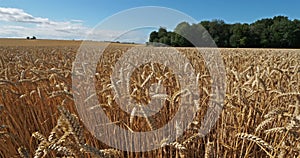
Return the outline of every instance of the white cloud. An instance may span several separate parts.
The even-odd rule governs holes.
[[[0,7],[0,20],[5,21],[12,22],[16,22],[33,23],[50,23],[49,19],[46,18],[34,17],[31,15],[25,12],[21,9],[15,8],[6,8]]]
[[[145,43],[148,39],[149,38],[148,35],[150,31],[145,31],[148,29],[134,29],[136,30],[132,30],[127,32],[123,32],[123,34],[121,36],[117,37],[116,41],[117,40],[123,42],[128,42],[133,41],[139,43]]]
[[[24,37],[33,35],[42,38],[80,38],[82,39],[86,34],[89,28],[84,26],[82,20],[58,21],[51,20],[47,18],[37,17],[33,16],[21,9],[15,8],[6,8],[0,7],[0,23],[2,20],[2,25],[0,25],[0,35],[3,37]]]
[[[28,13],[21,9],[15,8],[6,8],[0,7],[0,37],[17,37],[24,38],[28,36],[35,36],[39,38],[62,39],[84,39],[91,32],[91,28],[84,25],[84,21],[76,19],[77,20],[61,21],[57,21],[46,18],[40,17],[36,17]],[[96,40],[105,41],[117,39],[119,34],[120,35],[124,33],[124,31],[116,30],[112,30],[108,29],[94,30],[89,38],[89,39]],[[144,42],[143,39],[137,37],[136,34],[132,34],[132,37],[126,35],[126,39],[130,42]]]

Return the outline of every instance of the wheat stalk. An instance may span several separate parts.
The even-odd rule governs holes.
[[[212,152],[213,142],[210,142],[209,139],[205,146],[205,151],[204,158],[210,158]]]

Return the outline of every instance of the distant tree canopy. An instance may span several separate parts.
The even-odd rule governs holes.
[[[300,48],[300,20],[289,20],[288,17],[282,16],[276,16],[273,18],[267,18],[259,20],[251,24],[243,23],[227,24],[221,20],[203,21],[197,24],[190,24],[186,22],[183,22],[177,25],[173,32],[169,31],[165,28],[161,27],[158,31],[154,31],[150,33],[149,41],[151,45],[152,44],[158,43],[162,45],[167,45],[177,47],[205,46],[213,46],[211,41],[214,40],[215,44],[219,47],[233,47],[266,48]]]
[[[28,37],[25,38],[28,40],[33,40],[37,39],[34,35],[32,38]]]

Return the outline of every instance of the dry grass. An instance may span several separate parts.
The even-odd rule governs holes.
[[[156,150],[142,153],[123,152],[113,149],[99,141],[88,132],[78,117],[72,96],[74,92],[71,83],[71,68],[79,45],[71,44],[64,46],[4,46],[0,47],[0,143],[0,157],[130,157],[231,157],[235,158],[244,157],[300,157],[300,116],[299,112],[300,104],[300,50],[264,49],[220,49],[226,66],[226,97],[222,113],[218,121],[209,134],[203,137],[197,133],[207,108],[211,81],[208,70],[205,68],[203,59],[193,48],[183,48],[179,49],[191,62],[199,76],[198,77],[200,100],[195,102],[202,109],[197,112],[197,116],[187,130],[174,142],[146,142],[155,143],[161,147]],[[110,80],[112,67],[125,51],[134,45],[114,45],[109,47],[98,65],[96,77],[97,81],[96,86],[98,99],[107,116],[120,127],[134,131],[148,131],[162,127],[174,116],[178,108],[178,95],[185,95],[179,89],[176,77],[170,69],[158,64],[145,64],[135,70],[130,78],[131,97],[142,105],[148,103],[152,93],[146,90],[151,88],[151,84],[158,83],[166,87],[166,96],[158,95],[154,97],[166,97],[165,105],[158,114],[150,117],[139,117],[121,110],[115,100],[115,95],[122,95],[112,93],[112,89],[117,88]],[[108,132],[103,128],[102,133]]]

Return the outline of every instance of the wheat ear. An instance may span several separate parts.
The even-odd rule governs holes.
[[[58,106],[58,108],[63,117],[65,117],[65,118],[69,124],[71,129],[72,134],[74,134],[76,141],[78,144],[82,144],[84,143],[83,130],[83,129],[80,124],[77,117],[75,116],[77,115],[72,114],[67,110],[63,107],[62,106]]]
[[[24,147],[23,146],[18,148],[18,152],[21,158],[29,158],[29,154],[28,150]]]
[[[251,134],[243,133],[238,133],[236,136],[242,139],[246,139],[254,142],[258,144],[263,147],[265,147],[272,150],[274,149],[272,146],[260,138]]]

